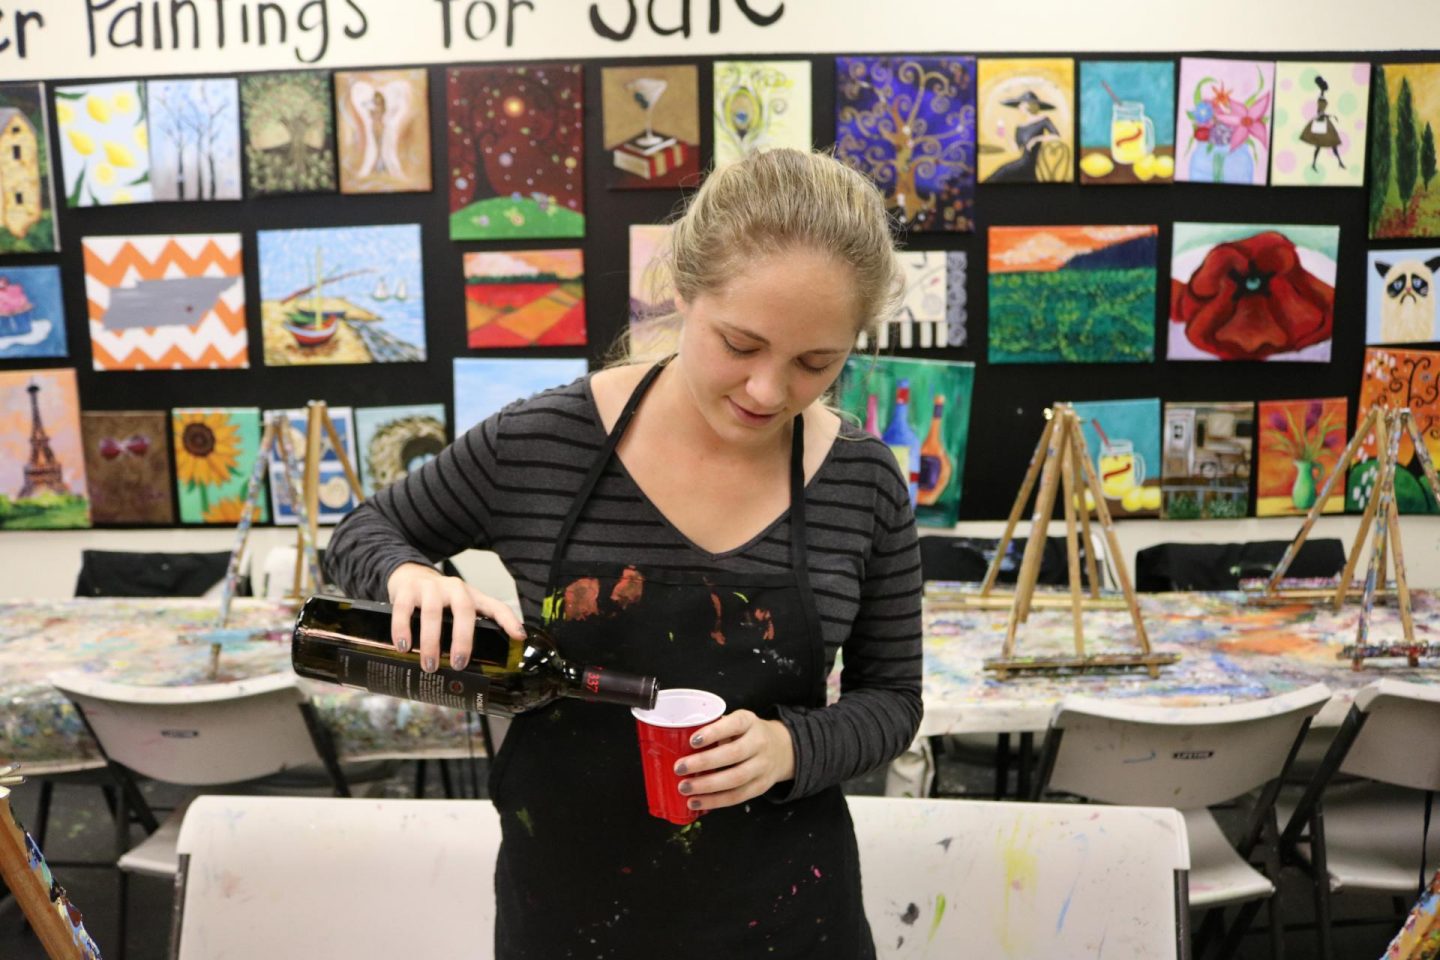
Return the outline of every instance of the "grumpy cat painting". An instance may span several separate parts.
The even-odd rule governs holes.
[[[1367,344],[1431,342],[1437,340],[1437,298],[1434,273],[1440,266],[1440,251],[1435,250],[1374,251],[1369,256],[1373,271],[1369,283]]]

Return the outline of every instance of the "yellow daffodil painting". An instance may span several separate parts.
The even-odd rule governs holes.
[[[239,518],[239,505],[243,503],[259,450],[260,434],[260,413],[254,408],[174,409],[172,416],[178,498],[181,523],[234,524]],[[252,520],[263,522],[267,516],[267,505],[262,484]]]
[[[143,81],[132,81],[57,87],[53,92],[59,124],[63,181],[67,207],[98,206],[153,200],[147,132],[147,103]]]

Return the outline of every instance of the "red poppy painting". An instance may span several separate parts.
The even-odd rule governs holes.
[[[1175,223],[1167,357],[1172,360],[1330,361],[1334,322],[1334,290],[1339,227]]]

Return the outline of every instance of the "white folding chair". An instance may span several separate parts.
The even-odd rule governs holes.
[[[1427,809],[1440,780],[1440,687],[1384,678],[1358,690],[1352,707],[1310,782],[1297,800],[1282,794],[1276,808],[1285,825],[1280,844],[1283,855],[1306,866],[1313,876],[1317,932],[1322,957],[1332,958],[1330,894],[1346,890],[1389,892],[1408,901],[1429,879],[1422,874],[1440,864],[1440,838],[1429,835]],[[1337,784],[1338,774],[1357,779]]]
[[[865,907],[880,958],[961,957],[1004,957],[1014,960],[1105,958],[1109,960],[1161,960],[1188,957],[1186,877],[1190,862],[1183,817],[1173,809],[851,796],[847,798],[859,845]]]
[[[201,960],[234,955],[281,960],[340,957],[350,960],[393,960],[397,957],[493,958],[494,866],[500,840],[500,821],[490,801],[304,798],[206,795],[191,803],[178,837],[179,860],[170,952],[171,960]],[[455,905],[439,917],[423,905],[441,901]]]
[[[1043,750],[1036,797],[1048,789],[1107,803],[1170,806],[1183,812],[1191,854],[1190,903],[1192,907],[1215,908],[1246,901],[1269,901],[1272,949],[1283,953],[1282,934],[1272,895],[1279,866],[1273,842],[1263,846],[1269,877],[1253,868],[1249,861],[1264,836],[1275,838],[1274,803],[1283,777],[1313,716],[1331,698],[1329,689],[1319,684],[1276,697],[1214,707],[1157,707],[1079,696],[1066,697],[1055,709]],[[1238,846],[1232,846],[1207,808],[1230,801],[1261,788]],[[1224,916],[1214,908],[1197,934],[1197,956],[1220,928]]]
[[[124,955],[129,873],[173,878],[177,863],[175,843],[184,809],[175,810],[162,825],[142,796],[134,775],[183,786],[207,787],[257,781],[296,768],[321,766],[335,795],[349,796],[349,789],[336,758],[331,739],[290,671],[247,680],[185,687],[141,687],[109,682],[86,673],[73,671],[52,675],[51,682],[73,703],[98,744],[119,789],[116,819],[116,849],[119,889],[119,957]],[[132,849],[129,836],[132,817],[146,831],[147,838]]]

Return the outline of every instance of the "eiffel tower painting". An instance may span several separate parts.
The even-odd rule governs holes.
[[[30,396],[31,416],[30,457],[24,469],[24,483],[17,498],[24,499],[32,497],[39,493],[48,491],[63,495],[70,492],[64,480],[62,466],[53,451],[41,418],[38,400],[41,387],[32,379],[26,390]]]

